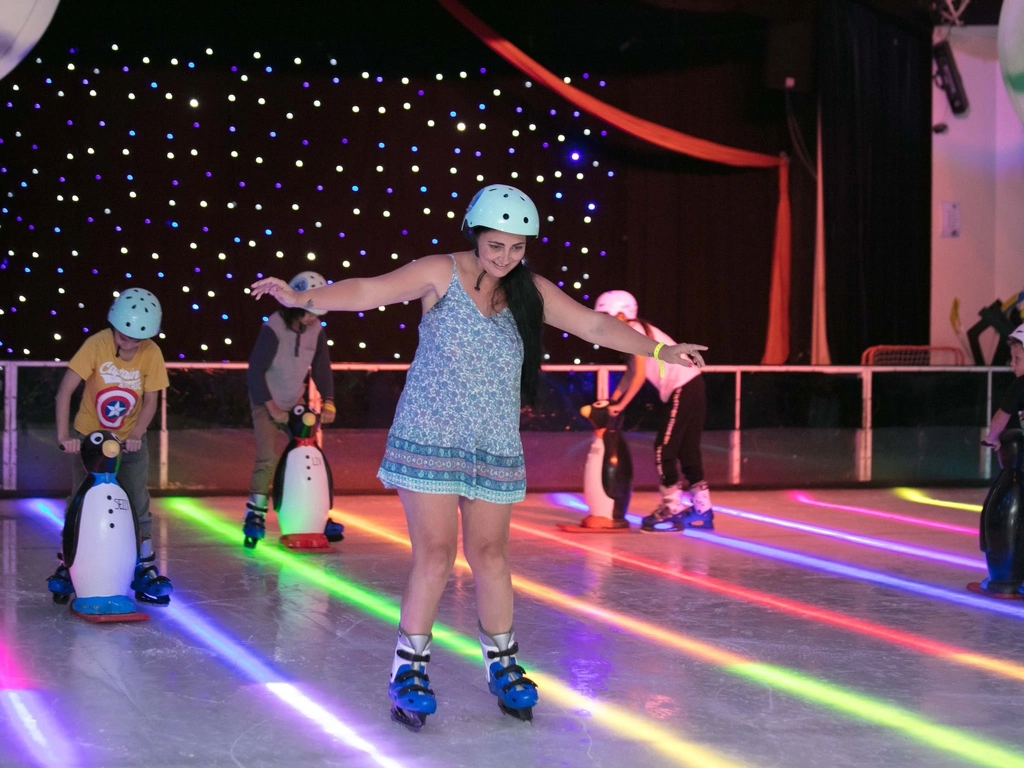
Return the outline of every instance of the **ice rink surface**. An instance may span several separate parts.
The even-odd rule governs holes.
[[[90,625],[51,601],[45,582],[56,565],[63,499],[0,500],[0,766],[464,766],[471,768],[498,766],[867,766],[1024,765],[1024,604],[973,595],[964,586],[987,575],[976,532],[984,489],[896,489],[745,492],[711,490],[717,512],[715,532],[577,535],[556,528],[585,514],[579,494],[531,494],[514,512],[511,550],[520,659],[541,693],[531,725],[503,715],[486,687],[476,631],[472,575],[460,561],[441,604],[429,673],[439,707],[418,735],[390,721],[386,688],[409,552],[402,509],[394,495],[335,497],[334,513],[347,530],[333,554],[297,555],[279,548],[275,515],[268,515],[268,537],[254,552],[242,548],[240,497],[154,498],[154,542],[160,568],[176,585],[170,607],[142,607],[150,621],[111,625]],[[645,515],[656,503],[655,493],[635,493],[630,511]]]

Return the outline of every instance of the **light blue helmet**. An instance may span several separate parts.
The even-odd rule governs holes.
[[[539,214],[533,201],[524,193],[518,189],[508,185],[494,184],[479,190],[469,204],[462,225],[462,232],[468,235],[473,227],[482,227],[512,234],[536,237],[539,233]]]
[[[312,271],[303,271],[293,277],[289,284],[292,289],[299,292],[322,287],[328,284],[325,279],[320,273]],[[321,316],[327,314],[327,310],[315,309],[309,309],[308,311],[314,315]]]
[[[126,336],[136,339],[149,339],[159,332],[162,316],[161,304],[152,292],[139,288],[129,288],[116,297],[110,308],[107,319],[111,326]]]

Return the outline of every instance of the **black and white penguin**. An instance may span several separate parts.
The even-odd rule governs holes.
[[[590,512],[582,519],[579,525],[560,524],[559,528],[567,532],[586,533],[616,533],[629,531],[629,524],[625,517],[631,496],[633,473],[632,459],[628,444],[622,432],[616,428],[617,422],[608,413],[609,401],[601,400],[581,408],[580,413],[591,422],[594,428],[594,435],[584,468],[584,496]]]
[[[329,511],[333,502],[333,486],[331,472],[325,456],[316,441],[320,421],[319,415],[302,404],[298,404],[289,412],[288,429],[291,438],[278,462],[273,480],[272,497],[274,508],[278,516],[281,533],[280,544],[290,549],[305,551],[333,551],[328,542],[342,540],[343,526],[329,519]]]
[[[1024,433],[1019,429],[1007,429],[1000,436],[999,455],[1001,470],[989,491],[983,507],[979,524],[980,548],[985,554],[990,577],[980,583],[972,582],[967,589],[994,597],[1019,600],[1024,576]]]
[[[88,475],[77,490],[66,512],[62,540],[63,566],[69,574],[76,598],[71,605],[72,613],[93,622],[145,620],[149,615],[137,612],[135,602],[125,595],[133,577],[139,550],[139,528],[127,495],[115,479],[121,462],[121,444],[110,431],[94,431],[82,439],[80,455]]]

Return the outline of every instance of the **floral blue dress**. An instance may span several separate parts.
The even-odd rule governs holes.
[[[524,348],[510,309],[485,317],[463,288],[453,258],[453,274],[445,295],[424,315],[419,326],[419,342],[387,441],[386,452],[377,475],[387,488],[402,488],[426,493],[451,494],[503,504],[523,501],[526,489],[525,468],[519,428],[521,372]]]

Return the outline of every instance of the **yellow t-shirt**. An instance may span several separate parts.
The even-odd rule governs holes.
[[[89,337],[69,362],[68,367],[84,380],[85,386],[80,406],[74,421],[74,427],[79,433],[86,434],[99,429],[109,430],[122,440],[126,438],[138,421],[144,392],[154,392],[167,388],[169,382],[161,350],[156,343],[148,339],[141,342],[130,362],[117,358],[113,332],[108,328]]]

